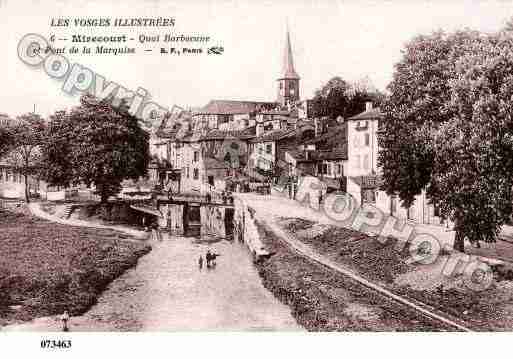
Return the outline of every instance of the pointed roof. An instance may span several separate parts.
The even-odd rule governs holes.
[[[294,67],[292,51],[290,39],[290,35],[287,27],[286,36],[286,40],[284,52],[284,59],[282,75],[281,79],[298,79],[300,78],[298,74],[296,72]]]

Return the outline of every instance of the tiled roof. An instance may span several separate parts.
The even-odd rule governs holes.
[[[202,135],[201,140],[208,140],[231,139],[249,139],[255,137],[255,126],[247,128],[243,130],[235,131],[214,129],[207,132],[206,134]]]
[[[169,117],[165,116],[160,124],[158,130],[157,128],[156,134],[158,137],[167,138],[176,138],[178,135],[178,133],[184,126],[185,123],[186,125],[188,120],[189,122],[192,114],[188,111],[178,112],[172,113]]]
[[[363,189],[378,189],[381,185],[383,180],[381,176],[375,175],[365,175],[367,176],[362,176],[350,177],[351,180]]]
[[[305,132],[305,131],[309,130],[313,131],[313,126],[308,123],[302,126],[292,129],[282,129],[272,130],[267,132],[262,135],[251,140],[251,142],[265,142],[282,140],[283,139],[293,137]]]
[[[267,115],[276,115],[287,116],[291,116],[291,112],[290,112],[286,110],[271,110],[267,111],[261,111],[262,114]]]
[[[348,120],[360,120],[379,119],[383,117],[383,116],[382,112],[377,108],[373,108],[373,109],[365,111],[359,114],[349,118]]]
[[[317,158],[320,160],[347,160],[348,158],[347,145],[341,146],[343,147],[333,149],[330,151],[317,151]]]
[[[266,109],[272,109],[277,105],[273,102],[244,101],[226,100],[211,100],[208,104],[198,111],[194,113],[195,115],[206,114],[243,114]]]
[[[347,146],[345,145],[339,148],[335,148],[329,151],[309,151],[308,160],[305,151],[294,150],[292,151],[287,151],[291,156],[297,160],[297,162],[310,162],[326,160],[348,160]]]
[[[286,138],[294,136],[296,134],[296,130],[291,129],[293,130],[288,129],[286,130],[280,129],[276,129],[278,130],[272,130],[267,132],[260,136],[253,139],[252,142],[262,142],[275,141]]]
[[[200,137],[200,135],[196,133],[192,132],[187,132],[180,136],[177,136],[177,140],[180,142],[193,142],[197,141]]]

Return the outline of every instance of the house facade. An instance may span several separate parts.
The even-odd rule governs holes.
[[[441,224],[442,220],[438,215],[438,211],[427,199],[424,191],[415,197],[413,205],[408,208],[401,206],[399,198],[394,195],[389,195],[380,189],[382,180],[381,173],[377,160],[379,151],[378,138],[378,131],[379,123],[384,118],[378,108],[373,108],[371,103],[367,103],[365,111],[347,120],[347,131],[348,159],[345,171],[347,178],[347,192],[360,204],[372,204],[384,213],[401,219],[414,221],[418,223],[435,224]]]

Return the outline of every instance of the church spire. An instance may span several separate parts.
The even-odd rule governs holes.
[[[289,32],[288,25],[287,27],[286,36],[286,40],[284,54],[284,59],[282,77],[284,79],[299,79],[299,75],[296,72],[294,68],[293,58]]]
[[[300,98],[300,90],[299,86],[300,78],[296,72],[294,67],[291,43],[289,31],[287,26],[285,47],[283,68],[281,76],[278,80],[278,91],[277,102],[283,107],[294,105]]]

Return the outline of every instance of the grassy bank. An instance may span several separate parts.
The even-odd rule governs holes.
[[[26,321],[38,317],[60,314],[67,310],[74,316],[83,313],[95,303],[97,298],[110,282],[128,269],[136,265],[138,258],[152,250],[148,245],[124,241],[126,235],[110,230],[64,226],[36,218],[28,214],[0,211],[0,326],[16,321]]]
[[[269,259],[257,263],[259,273],[262,278],[264,286],[268,289],[281,301],[291,307],[293,315],[300,325],[311,331],[433,331],[449,329],[422,316],[410,309],[398,304],[379,294],[366,288],[350,279],[312,261],[296,253],[280,240],[263,224],[257,223],[260,235],[267,249],[274,253]]]
[[[370,280],[379,283],[398,294],[415,299],[437,309],[449,316],[464,321],[468,327],[478,330],[513,330],[513,282],[499,278],[485,291],[473,291],[465,285],[462,273],[457,271],[451,276],[443,274],[444,266],[450,255],[443,252],[436,262],[428,265],[408,264],[406,259],[410,258],[408,246],[398,246],[403,249],[398,251],[397,240],[391,238],[383,243],[358,231],[308,221],[289,218],[282,220],[280,224],[297,239],[310,246],[321,254],[344,265]]]

